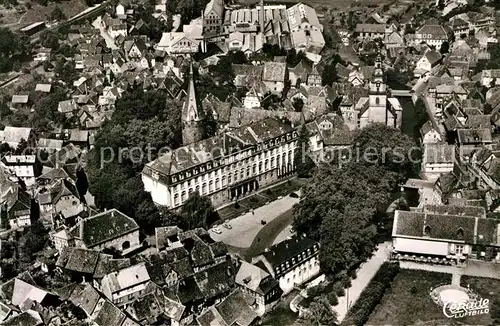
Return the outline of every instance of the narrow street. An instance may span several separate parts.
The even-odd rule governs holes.
[[[356,279],[352,280],[352,284],[350,288],[346,290],[346,295],[338,298],[339,303],[334,308],[338,314],[338,321],[340,324],[347,314],[350,307],[352,307],[359,297],[362,292],[377,272],[388,256],[390,244],[390,242],[385,242],[384,244],[379,244],[374,254],[367,262],[363,263],[357,273]]]

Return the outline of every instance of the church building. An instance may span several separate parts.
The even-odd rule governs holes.
[[[194,82],[193,71],[193,67],[191,63],[188,79],[189,77],[189,81],[186,100],[183,105],[181,118],[182,120],[182,133],[183,145],[186,145],[197,142],[203,139],[203,129],[202,125],[203,115],[203,111],[197,99]]]
[[[382,66],[382,60],[379,54],[376,61],[374,72],[368,84],[369,96],[361,97],[355,105],[349,106],[341,106],[342,115],[345,123],[352,130],[364,127],[373,123],[382,123],[395,128],[400,128],[402,124],[402,108],[398,99],[390,96],[390,92],[384,80],[384,72]]]

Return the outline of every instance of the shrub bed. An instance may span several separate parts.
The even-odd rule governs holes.
[[[368,320],[371,313],[381,300],[386,290],[390,287],[393,280],[399,272],[399,264],[395,263],[384,263],[368,285],[361,294],[356,302],[349,311],[346,317],[341,324],[347,326],[353,325],[360,326],[365,325]]]

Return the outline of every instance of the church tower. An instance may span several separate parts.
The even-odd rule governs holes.
[[[382,59],[379,53],[376,59],[374,72],[369,84],[369,105],[370,109],[380,109],[380,111],[385,112],[387,108],[387,87],[383,80],[384,75],[382,67]]]
[[[194,80],[193,73],[193,67],[191,62],[188,76],[189,80],[186,100],[183,106],[182,111],[182,133],[183,145],[187,145],[201,140],[203,139],[203,130],[202,126],[203,114],[200,106],[196,96]]]

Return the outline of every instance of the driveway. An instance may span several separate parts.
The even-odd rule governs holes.
[[[232,219],[229,223],[232,227],[232,229],[227,229],[222,226],[218,227],[222,232],[221,234],[217,234],[211,229],[209,232],[212,238],[216,241],[221,241],[233,247],[244,248],[249,248],[257,235],[265,226],[260,221],[264,220],[268,223],[289,210],[292,209],[293,205],[299,202],[299,198],[293,198],[289,196],[286,196],[256,209],[252,212],[246,213],[236,218]]]
[[[389,250],[391,244],[389,241],[382,244],[379,244],[374,254],[367,262],[363,263],[357,273],[356,279],[352,280],[350,289],[346,289],[346,295],[338,298],[339,303],[334,308],[338,314],[338,320],[340,324],[348,312],[348,308],[352,307],[359,297],[361,293],[370,282],[388,256]]]

